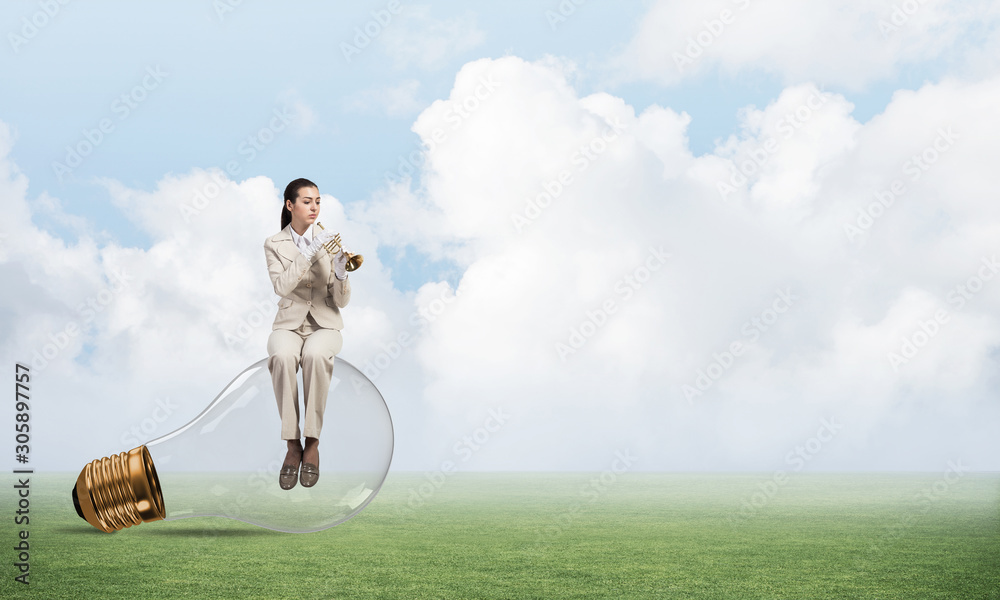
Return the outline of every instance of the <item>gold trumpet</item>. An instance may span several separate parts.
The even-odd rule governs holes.
[[[339,233],[337,233],[332,241],[327,242],[324,246],[330,255],[335,255],[338,251],[343,251],[347,257],[347,262],[345,268],[348,271],[354,271],[360,267],[364,260],[362,255],[349,253],[343,250]],[[320,230],[326,230],[318,220],[316,223]]]

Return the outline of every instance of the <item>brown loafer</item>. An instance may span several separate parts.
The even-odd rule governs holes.
[[[281,469],[279,475],[279,485],[284,490],[290,490],[295,486],[298,478],[299,465],[294,465],[284,464]]]
[[[305,487],[311,487],[315,485],[319,477],[319,471],[318,466],[312,463],[303,462],[300,471],[300,483]]]

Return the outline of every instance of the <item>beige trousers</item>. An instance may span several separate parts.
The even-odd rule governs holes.
[[[303,371],[304,397],[304,437],[319,438],[332,374],[335,355],[342,349],[343,339],[340,330],[321,328],[310,313],[296,330],[277,329],[272,331],[267,341],[268,362],[281,421],[281,440],[300,440],[298,392],[296,376],[300,363]]]

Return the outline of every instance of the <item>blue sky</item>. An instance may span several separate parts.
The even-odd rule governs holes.
[[[341,232],[349,250],[366,255],[346,317],[343,359],[367,369],[394,412],[399,468],[427,470],[454,456],[453,447],[498,409],[511,415],[508,423],[463,469],[600,469],[625,447],[641,456],[644,470],[770,470],[827,419],[845,424],[812,465],[819,469],[933,470],[960,458],[980,469],[998,469],[996,381],[1000,290],[989,271],[1000,225],[993,192],[1000,9],[989,2],[945,1],[913,4],[848,0],[586,2],[273,4],[200,0],[159,4],[70,2],[49,17],[38,1],[0,4],[4,44],[0,52],[0,193],[7,217],[0,225],[0,270],[13,285],[3,298],[4,360],[33,360],[70,324],[80,331],[41,365],[43,390],[56,400],[38,409],[52,443],[38,459],[53,467],[70,468],[56,450],[63,439],[105,453],[168,398],[189,400],[146,433],[161,434],[183,423],[233,375],[263,356],[276,302],[261,257],[261,241],[278,229],[279,192],[295,177],[313,178],[325,196],[321,221]],[[78,308],[102,296],[122,272],[130,282],[90,317]],[[192,217],[180,212],[218,179],[225,188]],[[53,166],[89,143],[94,148],[62,177]],[[386,181],[411,155],[421,159],[399,186]],[[348,60],[342,49],[366,29],[375,35]],[[448,113],[473,96],[477,109],[454,125]],[[103,442],[82,439],[75,426],[112,431]],[[68,399],[82,396],[104,408],[105,421]],[[961,305],[953,300],[964,285],[978,290]],[[592,160],[576,161],[584,147],[598,148]],[[435,130],[447,131],[447,143],[431,146]],[[919,179],[905,167],[923,156]],[[897,182],[894,202],[876,203]],[[789,114],[801,123],[785,136]]]
[[[596,64],[634,35],[649,3],[586,3],[562,21],[549,22],[546,11],[558,12],[558,2],[479,3],[437,2],[424,7],[427,19],[465,18],[481,35],[473,47],[448,54],[426,66],[401,66],[375,42],[347,60],[342,49],[385,3],[296,3],[276,10],[244,2],[228,11],[203,0],[154,5],[136,4],[86,8],[69,3],[25,43],[8,39],[0,69],[7,90],[0,99],[0,111],[19,136],[11,157],[31,179],[31,195],[46,191],[60,199],[65,212],[87,218],[121,243],[148,248],[149,241],[108,200],[108,193],[93,178],[108,176],[138,189],[152,190],[162,175],[240,162],[239,178],[263,175],[279,182],[306,175],[347,204],[370,196],[398,166],[399,159],[421,146],[410,126],[420,107],[448,94],[458,68],[468,60],[512,54],[533,61],[547,54],[569,58],[583,67]],[[574,82],[579,94],[608,90],[639,110],[656,103],[693,116],[687,131],[692,152],[703,155],[735,130],[738,109],[749,105],[764,106],[780,92],[783,81],[761,68],[731,78],[712,70],[674,87],[643,81],[607,85],[600,69]],[[914,89],[940,75],[941,66],[931,63],[908,66],[893,77],[862,90],[845,91],[842,86],[827,86],[854,103],[854,118],[862,122],[882,111],[896,89]],[[287,105],[292,96],[313,109],[317,123],[307,132],[278,136],[255,155],[240,153],[241,143],[268,124],[275,109]],[[413,109],[392,115],[356,107],[358,92],[396,86],[409,79],[419,82]],[[95,129],[102,118],[111,118],[115,128],[72,174],[58,178],[51,164],[65,161],[66,146],[80,142],[83,129]],[[384,252],[382,259],[396,268],[395,284],[410,291],[440,272],[419,255]],[[158,66],[166,76],[128,114],[111,109],[114,102],[141,82],[149,66]],[[10,33],[21,35],[22,21],[40,10],[34,2],[12,2],[0,6],[0,17]],[[72,241],[74,229],[38,216],[45,227]]]

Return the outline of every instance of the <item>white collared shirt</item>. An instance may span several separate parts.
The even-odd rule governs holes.
[[[313,226],[311,223],[303,235],[297,234],[293,228],[289,228],[292,237],[292,241],[302,253],[310,246],[313,238]]]

